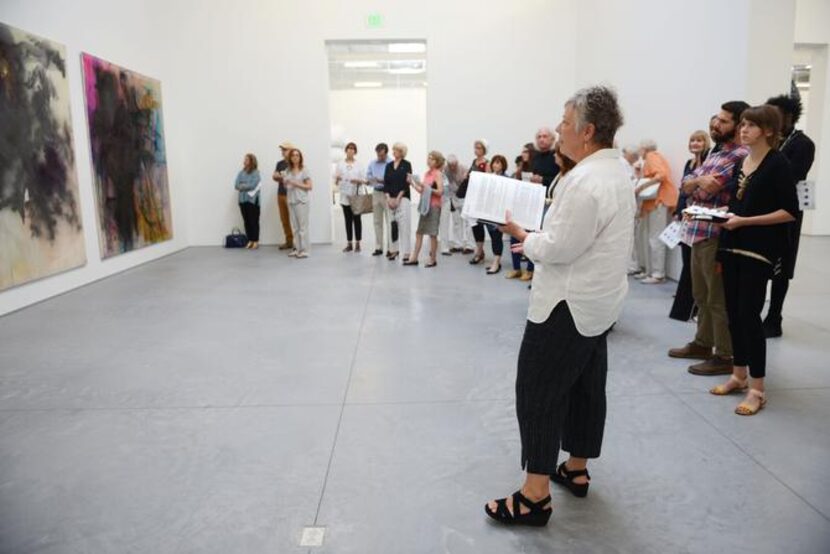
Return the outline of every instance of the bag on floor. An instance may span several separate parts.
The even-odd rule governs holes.
[[[366,190],[366,188],[361,186],[357,190],[356,194],[350,198],[350,203],[352,211],[355,215],[360,215],[373,212],[373,197],[371,193]]]
[[[240,228],[234,228],[231,234],[227,235],[225,239],[225,248],[243,248],[247,245],[248,241],[247,236],[241,232]]]

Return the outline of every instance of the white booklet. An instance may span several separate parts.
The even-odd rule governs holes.
[[[802,180],[797,183],[797,193],[799,201],[799,206],[801,210],[815,210],[815,182]]]
[[[721,223],[727,221],[732,214],[727,211],[728,207],[724,206],[719,208],[709,208],[697,205],[693,205],[683,210],[683,213],[695,220],[710,221],[717,223]]]
[[[659,238],[669,249],[673,249],[681,242],[683,235],[683,226],[679,221],[674,221],[663,230],[659,236]]]
[[[521,181],[489,173],[471,172],[462,214],[465,218],[489,223],[504,224],[506,212],[510,210],[513,221],[526,230],[540,231],[545,202],[545,187],[538,184]]]

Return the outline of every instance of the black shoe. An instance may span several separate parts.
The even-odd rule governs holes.
[[[408,260],[403,261],[402,265],[407,266],[416,266],[419,264],[418,260],[412,260],[406,259]]]
[[[763,323],[763,330],[766,338],[776,338],[781,337],[783,333],[780,319],[774,320],[766,319]]]
[[[507,499],[503,498],[496,501],[497,505],[496,511],[491,511],[489,505],[485,505],[485,511],[488,516],[498,522],[508,525],[521,525],[537,527],[544,527],[548,522],[552,513],[552,506],[544,507],[552,501],[550,495],[538,502],[534,502],[526,498],[519,490],[512,494],[513,504],[513,514],[507,507]],[[521,504],[531,510],[525,514],[521,514]]]
[[[383,254],[383,250],[378,249],[373,251],[372,256],[378,256]]]
[[[468,263],[471,265],[476,265],[484,261],[484,256],[482,255],[480,256],[474,256]]]
[[[568,471],[565,461],[558,466],[555,474],[551,474],[551,481],[568,489],[574,496],[581,497],[586,497],[590,483],[580,484],[574,483],[573,479],[577,477],[584,476],[590,481],[590,476],[587,470],[580,470]]]
[[[390,254],[386,257],[389,261],[393,261],[398,258],[399,252],[394,252],[396,253]]]

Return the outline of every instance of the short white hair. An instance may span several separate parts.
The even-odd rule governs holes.
[[[546,126],[541,126],[537,131],[537,135],[543,132],[547,132],[554,140],[554,142],[557,138],[557,135],[555,131],[550,127]]]
[[[657,144],[654,140],[650,139],[643,139],[640,144],[640,148],[646,152],[657,151]]]
[[[474,141],[474,146],[479,145],[481,145],[483,149],[485,154],[487,154],[488,150],[488,143],[486,139],[478,139]]]
[[[451,154],[449,155],[448,155],[446,160],[447,164],[451,164],[453,165],[458,163],[458,159],[455,154]]]
[[[408,148],[407,147],[404,143],[400,142],[395,142],[392,147],[393,150],[398,150],[401,152],[402,158],[406,158],[408,152]]]

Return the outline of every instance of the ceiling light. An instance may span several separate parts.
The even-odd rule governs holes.
[[[347,61],[343,64],[345,68],[355,69],[360,68],[380,68],[381,66],[379,62],[375,61]]]
[[[372,81],[364,81],[360,82],[354,82],[353,85],[356,88],[377,88],[382,87],[382,82]]]
[[[389,53],[422,53],[426,52],[426,43],[390,43],[388,46]]]

